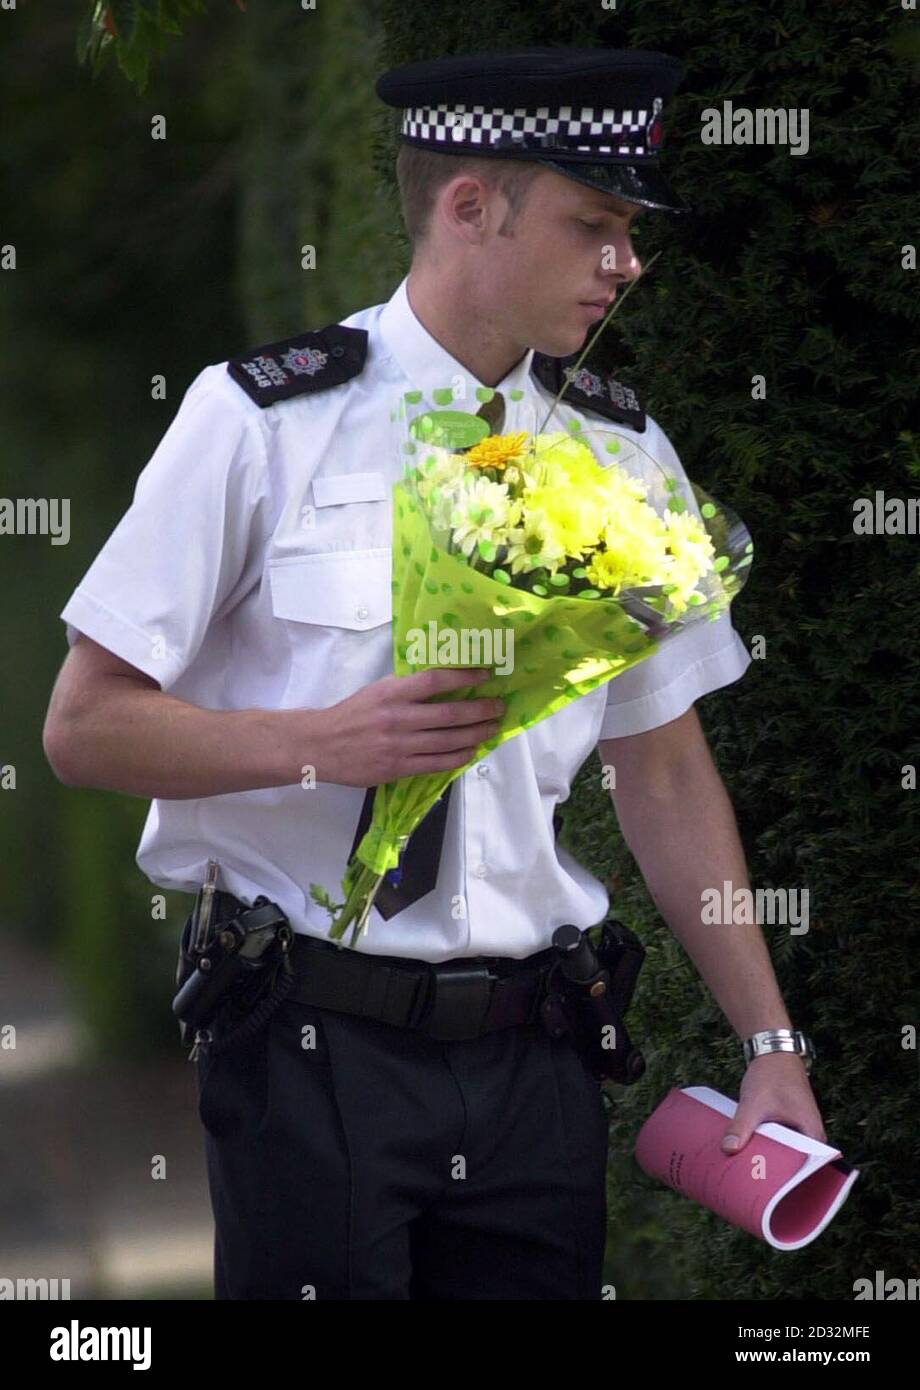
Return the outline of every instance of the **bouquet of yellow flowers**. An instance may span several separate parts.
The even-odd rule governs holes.
[[[422,395],[409,391],[392,414],[399,427],[402,477],[393,487],[393,668],[400,675],[439,665],[493,668],[490,679],[434,698],[499,697],[506,703],[498,734],[478,746],[470,763],[449,771],[403,777],[376,789],[371,822],[346,869],[339,903],[315,883],[310,895],[333,916],[329,937],[338,942],[351,925],[353,946],[364,929],[383,875],[396,870],[408,838],[449,784],[493,748],[648,657],[662,642],[691,624],[717,618],[737,594],[749,570],[754,545],[741,519],[694,484],[687,488],[630,439],[607,427],[586,431],[576,419],[567,431],[490,434],[486,420],[459,410],[408,410]]]

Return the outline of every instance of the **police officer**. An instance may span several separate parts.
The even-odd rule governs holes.
[[[697,698],[738,679],[751,661],[726,614],[680,634],[635,668],[499,746],[461,776],[409,843],[415,866],[382,894],[355,949],[328,942],[328,918],[308,892],[313,881],[335,891],[368,814],[373,786],[405,773],[462,766],[496,726],[493,700],[431,703],[431,693],[469,682],[469,673],[434,671],[397,679],[391,664],[391,486],[401,470],[390,414],[404,391],[474,409],[477,388],[494,387],[492,422],[507,430],[539,427],[593,323],[639,268],[629,238],[630,221],[648,209],[682,210],[658,168],[663,109],[681,74],[676,62],[657,53],[531,47],[406,65],[380,78],[378,95],[402,111],[400,181],[414,263],[387,303],[202,369],[138,481],[133,502],[61,612],[72,649],[52,697],[44,741],[62,779],[153,797],[136,860],[155,885],[195,893],[211,857],[219,862],[218,916],[230,917],[262,896],[280,907],[293,929],[294,986],[262,1027],[232,1047],[198,1049],[199,1101],[215,1222],[215,1296],[230,1299],[592,1299],[601,1297],[608,1120],[603,1090],[568,1038],[550,1037],[537,1016],[556,926],[594,926],[610,908],[604,887],[555,841],[554,814],[584,759],[603,741],[651,734],[687,714]],[[649,456],[684,478],[674,447],[631,390],[588,363],[569,384],[551,427],[612,421]],[[778,1029],[780,1050],[788,1022],[763,948],[707,976],[739,1031]],[[799,1057],[771,1058],[785,1087],[785,1119],[822,1135]],[[622,814],[643,801],[637,778],[616,804]]]

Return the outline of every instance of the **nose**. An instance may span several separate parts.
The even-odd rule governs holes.
[[[642,271],[642,265],[636,253],[628,231],[623,229],[617,232],[613,239],[602,250],[600,267],[609,288],[611,282],[618,288],[623,287],[639,277]]]
[[[641,272],[642,267],[635,250],[629,231],[624,231],[622,235],[622,258],[618,252],[617,258],[619,266],[623,273],[624,282],[628,282],[638,277]]]

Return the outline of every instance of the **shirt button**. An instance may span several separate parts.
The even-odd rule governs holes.
[[[485,877],[487,873],[487,866],[481,862],[475,867],[474,872],[475,876],[479,878]]]
[[[360,606],[355,611],[355,616],[359,619],[367,619],[369,611],[368,608],[364,606]]]
[[[485,763],[481,762],[476,765],[477,775],[481,778],[487,777],[489,774],[489,768]]]

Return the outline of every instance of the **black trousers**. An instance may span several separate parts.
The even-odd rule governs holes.
[[[286,1000],[256,1036],[214,1056],[198,1054],[198,1095],[215,1229],[215,1298],[297,1300],[600,1299],[606,1231],[607,1101],[567,1037],[553,1041],[538,1022],[497,1031],[478,1039],[446,1042],[371,1020]]]

